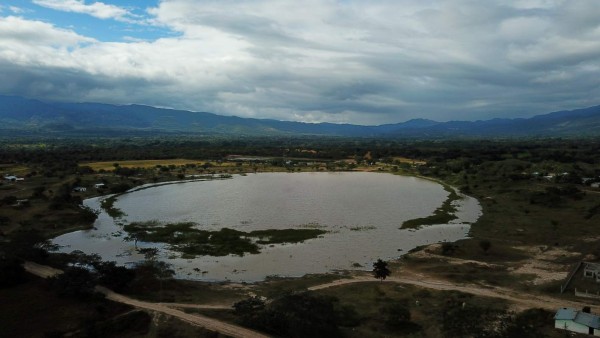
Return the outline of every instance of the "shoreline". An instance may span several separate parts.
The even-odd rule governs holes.
[[[234,280],[237,282],[241,282],[260,283],[268,280],[268,275],[258,280],[254,280],[250,281],[236,278],[235,268],[234,271],[229,278],[220,278],[213,280],[209,280],[201,278],[189,276],[186,276],[184,271],[179,271],[177,279],[215,283],[219,283]],[[463,232],[465,226],[468,227],[466,232],[459,240],[469,238],[470,232],[470,227],[473,221],[467,220],[467,221],[455,223],[433,224],[424,225],[419,228],[429,228],[430,233],[437,229],[443,229],[448,226],[461,226],[452,231]],[[300,278],[306,275],[315,274],[331,274],[335,275],[342,271],[345,273],[350,273],[354,271],[367,271],[369,270],[358,269],[354,269],[334,268],[336,269],[319,272],[317,271],[309,271],[299,274],[286,275],[276,276],[279,278]],[[202,181],[208,181],[204,178],[201,179],[174,181],[144,184],[130,189],[125,193],[128,193],[159,186]],[[432,242],[427,241],[419,244],[417,247],[447,241],[445,231],[438,240],[434,238]],[[388,258],[391,261],[399,261],[406,254],[415,249],[416,248],[406,249],[398,253],[401,255]],[[139,242],[140,247],[153,246],[165,247],[166,243],[145,243]],[[164,257],[166,262],[172,261],[168,257],[172,257],[175,253],[168,250]],[[134,252],[128,254],[131,259],[129,261],[135,261],[139,260],[136,253]],[[479,207],[478,214],[473,217],[479,218],[481,215],[481,204],[476,199],[475,202]],[[223,260],[228,261],[228,257],[214,257],[210,256],[207,260],[211,259],[216,260]],[[425,180],[441,185],[446,190],[449,185],[445,184],[441,184],[436,180]],[[395,174],[396,176],[413,177],[419,179],[423,179],[423,177],[419,177],[415,175],[399,175]],[[362,172],[364,171],[337,171],[337,173],[343,173]],[[118,226],[119,218],[111,217],[116,226]],[[98,204],[101,204],[102,196],[92,197],[98,199]],[[369,265],[366,263],[361,261],[363,267],[368,269]],[[403,229],[407,231],[415,231],[418,229]],[[442,203],[446,203],[449,197],[447,197]],[[461,210],[457,210],[454,213],[455,216]],[[177,260],[183,260],[183,258],[178,257]],[[313,172],[316,173],[328,173],[326,172]],[[114,195],[104,195],[107,196],[117,196],[113,194]],[[214,179],[224,179],[219,177]],[[119,227],[120,231],[123,231],[121,227]],[[106,209],[102,211],[106,213]],[[105,234],[101,236],[109,236]],[[459,209],[462,207],[458,206]],[[56,239],[57,237],[52,238]]]

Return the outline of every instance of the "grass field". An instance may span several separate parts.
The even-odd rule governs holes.
[[[164,160],[143,160],[121,161],[92,162],[82,163],[81,162],[81,166],[87,166],[91,167],[94,171],[103,170],[112,170],[115,168],[114,164],[117,163],[120,167],[135,168],[153,168],[159,165],[165,166],[172,165],[180,166],[190,164],[202,165],[205,162],[197,160],[179,159],[166,159]]]
[[[397,161],[401,163],[406,163],[411,164],[422,165],[427,163],[424,161],[413,159],[402,157],[393,157],[393,160]]]
[[[8,164],[0,164],[0,173],[3,179],[4,174],[5,175],[10,174],[20,176],[27,174],[30,170],[28,167],[20,165]]]
[[[452,321],[457,322],[465,319],[457,315],[453,320],[443,320],[452,311],[457,311],[457,306],[471,317],[482,315],[479,320],[491,320],[483,312],[500,313],[506,312],[507,304],[503,301],[494,298],[478,297],[454,291],[440,291],[426,290],[411,286],[382,282],[384,283],[358,283],[320,290],[319,294],[336,297],[339,301],[339,306],[349,306],[355,309],[360,319],[360,326],[344,329],[344,336],[349,337],[441,337],[448,336],[449,332],[444,332],[444,326],[452,326]],[[391,327],[386,324],[386,316],[385,309],[391,305],[398,305],[410,311],[410,319],[412,326]],[[563,337],[562,333],[553,329],[553,321],[549,320],[535,322],[536,332],[547,337]],[[549,319],[553,317],[551,312],[544,312],[543,316]],[[465,322],[473,320],[478,319],[470,318]],[[497,318],[502,321],[502,316]]]

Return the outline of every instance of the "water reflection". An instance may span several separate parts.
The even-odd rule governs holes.
[[[303,243],[265,246],[258,255],[214,257],[206,256],[183,260],[178,253],[170,251],[166,246],[154,243],[138,243],[138,247],[159,247],[161,252],[161,258],[174,265],[178,277],[212,281],[258,281],[270,275],[293,276],[343,269],[368,269],[372,261],[378,258],[388,259],[395,258],[417,246],[429,243],[457,240],[468,236],[469,224],[476,221],[482,211],[476,199],[466,197],[458,202],[458,219],[449,224],[435,225],[416,230],[399,230],[403,221],[429,215],[442,204],[448,194],[441,185],[427,180],[386,174],[348,172],[344,173],[268,173],[239,176],[226,180],[214,180],[164,185],[135,191],[119,197],[114,205],[127,215],[116,221],[102,211],[93,230],[78,231],[55,238],[54,243],[64,246],[61,251],[81,250],[87,253],[98,253],[106,260],[114,260],[121,264],[129,264],[144,258],[135,251],[133,243],[125,241],[121,224],[137,221],[157,220],[167,222],[193,221],[202,229],[215,230],[224,227],[245,231],[277,228],[284,229],[318,225],[329,231],[323,236]],[[100,211],[101,197],[85,200],[85,205]]]

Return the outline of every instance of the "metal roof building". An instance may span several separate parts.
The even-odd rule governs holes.
[[[570,308],[561,308],[556,313],[554,317],[555,321],[555,328],[563,329],[568,331],[592,335],[596,336],[600,336],[600,317],[595,315]]]

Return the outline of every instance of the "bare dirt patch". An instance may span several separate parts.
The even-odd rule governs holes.
[[[512,274],[526,274],[535,276],[531,283],[534,285],[538,285],[560,280],[564,279],[568,273],[570,265],[566,264],[557,263],[557,259],[564,257],[571,257],[581,255],[577,252],[570,252],[561,248],[550,248],[542,246],[529,246],[525,247],[518,247],[516,248],[528,252],[531,257],[523,261],[521,265],[514,268],[509,269]]]
[[[411,257],[421,259],[429,259],[434,258],[444,260],[451,264],[455,265],[472,264],[479,266],[492,268],[495,267],[499,267],[499,265],[475,260],[464,259],[443,255],[441,253],[441,244],[438,243],[429,245],[424,249],[410,254]]]

